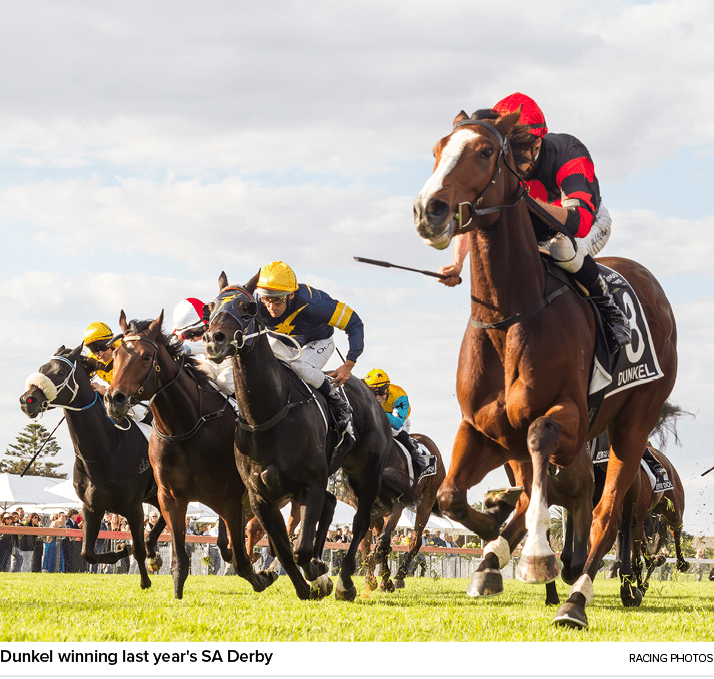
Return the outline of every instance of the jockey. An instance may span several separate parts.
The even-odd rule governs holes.
[[[112,344],[111,340],[114,335],[109,326],[102,322],[93,322],[88,325],[84,332],[83,341],[88,350],[88,356],[102,364],[104,367],[95,371],[90,378],[99,378],[91,383],[94,390],[103,396],[107,387],[111,383],[113,372],[113,349],[120,344],[120,339]]]
[[[272,348],[278,358],[282,358],[302,380],[322,393],[333,413],[338,429],[343,430],[349,422],[352,409],[337,389],[347,381],[364,345],[362,321],[357,314],[343,303],[335,300],[322,291],[297,282],[295,274],[287,264],[281,261],[274,261],[261,268],[255,294],[262,322],[270,329],[294,338],[301,348],[300,358],[296,360],[286,360],[292,356],[293,344],[286,340],[270,338]],[[336,348],[333,337],[335,327],[346,332],[350,344],[345,362],[327,376],[321,371]]]
[[[389,377],[386,372],[380,369],[372,369],[363,380],[382,407],[386,414],[392,429],[392,435],[406,448],[419,472],[424,469],[423,461],[416,442],[409,436],[410,426],[409,416],[411,411],[409,400],[405,391],[400,387],[391,383]]]
[[[586,147],[572,135],[548,133],[544,115],[534,100],[520,93],[514,93],[497,103],[489,113],[495,118],[511,113],[522,107],[519,124],[510,136],[516,169],[526,184],[530,195],[551,220],[558,222],[574,239],[559,232],[548,241],[539,243],[541,249],[547,250],[556,263],[571,274],[586,290],[599,309],[610,335],[609,340],[610,348],[613,353],[630,342],[631,336],[628,319],[615,304],[593,258],[606,245],[611,229],[611,219],[608,211],[602,203],[592,160]],[[440,281],[450,287],[456,285],[468,250],[468,241],[463,234],[454,238],[454,258],[452,264],[441,268],[439,272],[450,277]]]
[[[209,376],[220,392],[231,397],[235,391],[234,386],[232,364],[229,357],[219,364],[207,360],[202,339],[204,334],[208,327],[208,314],[207,307],[200,299],[189,297],[180,301],[173,310],[173,325],[172,336],[183,342],[184,351],[198,361],[198,369]]]
[[[95,370],[90,376],[92,389],[103,397],[113,378],[113,350],[120,345],[121,339],[111,342],[114,335],[109,326],[102,322],[94,322],[89,324],[85,330],[83,340],[88,350],[88,357],[101,363],[103,367]],[[139,424],[148,424],[152,421],[151,411],[141,404],[137,403],[129,409],[129,417]],[[146,435],[146,430],[142,430]]]

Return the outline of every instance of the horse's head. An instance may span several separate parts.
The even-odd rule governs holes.
[[[486,228],[496,221],[501,208],[505,207],[509,196],[520,181],[508,159],[509,151],[507,137],[519,121],[520,110],[494,119],[480,119],[476,113],[470,118],[463,110],[454,118],[454,130],[434,146],[435,167],[433,172],[414,202],[414,216],[417,233],[430,245],[438,249],[447,248],[453,235],[475,228]],[[504,163],[512,172],[502,172]]]
[[[58,349],[52,359],[40,367],[39,371],[29,376],[26,381],[25,392],[20,398],[21,410],[31,418],[35,418],[50,407],[60,407],[71,404],[76,397],[79,387],[76,374],[78,362],[83,345],[81,344],[72,351],[63,346]]]
[[[220,294],[209,306],[210,312],[209,327],[204,335],[204,339],[207,355],[212,361],[219,363],[228,357],[234,355],[246,345],[246,340],[252,340],[252,336],[256,323],[256,319],[258,312],[258,306],[251,293],[251,288],[255,289],[255,278],[245,286],[229,285],[226,275],[223,271],[219,279],[219,286]]]
[[[149,390],[156,391],[158,375],[160,369],[157,363],[159,344],[163,344],[167,341],[161,330],[164,315],[163,310],[157,319],[150,321],[128,323],[123,309],[120,315],[119,324],[124,334],[120,346],[115,349],[114,357],[112,381],[104,396],[104,401],[107,411],[112,419],[119,421],[125,418],[129,409],[136,401],[149,398]]]

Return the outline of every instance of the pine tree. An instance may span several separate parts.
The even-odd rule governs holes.
[[[28,475],[66,479],[67,475],[56,470],[63,464],[50,461],[61,449],[54,436],[50,437],[46,428],[39,423],[31,422],[18,434],[15,444],[10,444],[5,452],[5,456],[12,459],[0,461],[0,472],[20,474],[39,449],[43,449],[26,473]],[[46,440],[46,444],[42,447]]]

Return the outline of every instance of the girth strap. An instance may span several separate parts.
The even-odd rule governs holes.
[[[311,400],[304,400],[306,401],[292,402],[288,403],[275,415],[268,420],[258,425],[252,425],[238,417],[237,422],[241,429],[252,432],[261,432],[270,429],[285,418],[291,408],[308,403]]]
[[[558,297],[565,292],[570,289],[568,285],[564,285],[557,289],[549,295],[542,298],[536,306],[527,312],[516,314],[494,323],[486,323],[478,321],[471,317],[469,319],[470,324],[474,327],[480,329],[500,329],[507,328],[536,314],[551,303]]]

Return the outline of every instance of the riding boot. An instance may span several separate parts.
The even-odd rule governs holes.
[[[573,276],[587,291],[589,296],[596,305],[604,323],[611,353],[615,353],[622,347],[631,342],[631,332],[628,319],[615,303],[606,283],[600,274],[597,264],[591,256],[587,254],[581,267]]]
[[[406,431],[402,430],[395,437],[406,449],[409,453],[416,469],[417,475],[423,471],[424,471],[425,467],[421,454],[415,441],[410,437]]]
[[[326,376],[318,391],[326,398],[329,409],[330,408],[338,430],[340,431],[346,428],[350,420],[352,409],[348,402],[342,396],[339,391],[330,381]]]

